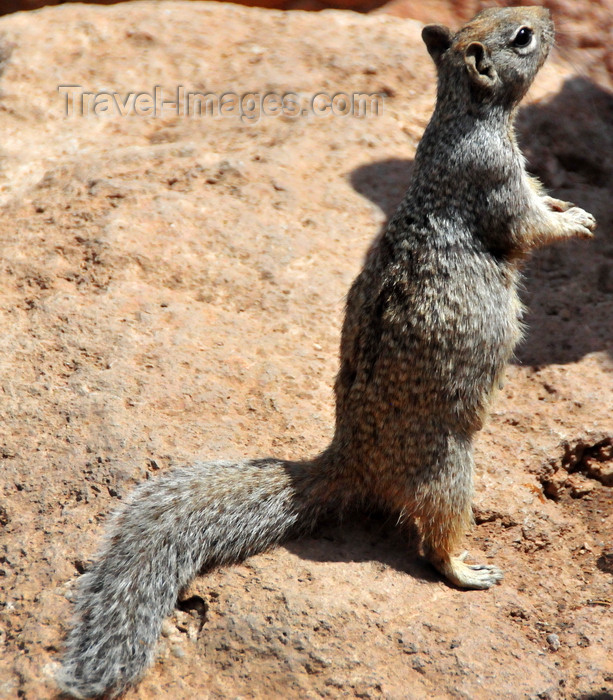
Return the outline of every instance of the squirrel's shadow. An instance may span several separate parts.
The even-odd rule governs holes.
[[[552,245],[533,254],[525,269],[525,283],[521,295],[528,309],[526,316],[527,333],[516,354],[519,364],[542,365],[575,362],[593,351],[606,351],[613,355],[613,321],[604,317],[613,297],[613,213],[610,206],[613,188],[613,95],[583,77],[567,80],[560,92],[552,100],[531,105],[520,110],[517,121],[517,132],[522,149],[528,160],[528,170],[539,178],[551,194],[560,199],[573,202],[592,213],[599,223],[594,241],[574,241]],[[393,214],[410,182],[413,160],[392,159],[362,166],[351,173],[350,180],[355,190],[378,205],[388,218]]]
[[[321,562],[376,562],[400,572],[409,574],[413,578],[430,582],[442,580],[440,575],[419,555],[419,537],[415,526],[405,524],[398,526],[396,519],[378,511],[353,512],[345,516],[341,522],[336,521],[334,517],[324,519],[311,535],[288,540],[282,546],[303,559]]]

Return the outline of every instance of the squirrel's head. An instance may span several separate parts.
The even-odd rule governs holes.
[[[447,27],[440,25],[428,25],[423,29],[422,36],[428,50],[436,65],[441,89],[459,96],[467,87],[470,101],[478,103],[497,104],[511,108],[520,101],[530,86],[536,74],[544,62],[554,41],[554,27],[548,9],[541,7],[519,7],[515,8],[493,8],[482,11],[454,35]]]

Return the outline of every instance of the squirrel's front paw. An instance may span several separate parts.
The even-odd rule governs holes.
[[[574,206],[560,214],[567,220],[569,229],[569,235],[573,235],[580,238],[589,239],[593,237],[593,232],[596,227],[596,220],[590,213],[578,207]]]

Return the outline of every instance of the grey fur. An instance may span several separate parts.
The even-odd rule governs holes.
[[[341,366],[336,382],[336,430],[331,446],[312,461],[251,460],[237,464],[222,462],[202,463],[173,471],[138,488],[124,508],[112,518],[98,559],[80,581],[75,618],[58,683],[74,697],[115,696],[137,681],[151,661],[163,619],[172,609],[180,589],[203,568],[239,560],[273,545],[293,532],[313,526],[324,508],[341,511],[352,501],[376,502],[419,523],[427,557],[452,583],[465,588],[489,588],[503,576],[494,565],[469,565],[456,553],[470,521],[473,486],[472,440],[483,424],[492,393],[521,334],[521,305],[517,296],[520,260],[534,247],[573,236],[589,238],[596,222],[586,211],[543,195],[537,182],[528,176],[513,134],[513,113],[547,55],[553,41],[553,24],[544,8],[510,8],[484,11],[454,35],[443,27],[426,27],[423,38],[438,68],[438,104],[417,151],[412,184],[400,208],[369,251],[363,269],[349,292],[341,342]],[[521,26],[533,31],[530,46],[513,43]]]

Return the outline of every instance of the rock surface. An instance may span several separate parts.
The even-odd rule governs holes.
[[[105,7],[68,5],[2,19],[1,143],[0,412],[0,698],[56,698],[52,675],[69,617],[72,587],[94,553],[105,518],[138,482],[198,457],[299,456],[315,453],[330,439],[333,416],[332,390],[344,296],[371,239],[403,194],[417,142],[432,110],[434,75],[416,22],[338,12],[287,14],[205,3],[138,3]],[[417,556],[415,542],[380,513],[325,525],[313,536],[197,579],[164,627],[158,661],[128,698],[610,698],[613,691],[612,550],[613,327],[612,98],[605,90],[554,59],[542,71],[520,115],[521,139],[533,169],[560,198],[573,200],[594,213],[600,224],[595,242],[554,247],[537,255],[528,268],[525,292],[530,330],[477,445],[476,526],[466,545],[477,559],[495,560],[507,573],[503,584],[488,592],[462,592],[446,586]],[[160,86],[170,102],[177,86],[214,93],[295,93],[305,106],[313,93],[382,93],[386,99],[380,116],[187,117],[168,106],[160,116],[119,116],[115,107],[97,116],[64,115],[65,97],[58,84],[124,96]]]
[[[453,27],[459,26],[485,7],[517,5],[544,5],[551,10],[557,25],[557,44],[572,64],[581,64],[581,69],[592,77],[613,87],[613,48],[610,43],[613,32],[613,0],[427,0],[334,0],[233,0],[242,5],[281,9],[318,11],[332,8],[351,10],[359,12],[381,12],[399,17],[415,19],[425,23],[445,23]],[[62,4],[63,0],[0,0],[0,15],[21,11],[33,10],[48,5]],[[84,0],[98,4],[112,4],[122,0]]]

